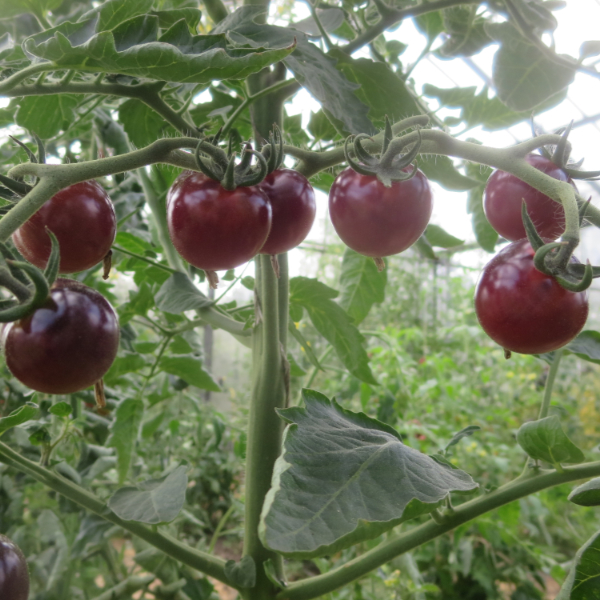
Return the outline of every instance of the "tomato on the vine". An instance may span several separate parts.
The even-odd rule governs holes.
[[[64,279],[56,279],[46,303],[26,317],[10,325],[4,343],[7,366],[12,374],[25,385],[36,391],[52,394],[64,394],[76,392],[92,385],[102,378],[112,364],[116,356],[119,342],[119,327],[116,313],[108,301],[98,292],[76,281]]]
[[[248,261],[257,254],[266,241],[271,225],[271,206],[265,193],[257,186],[239,187],[232,191],[224,189],[219,182],[197,172],[181,174],[170,188],[167,201],[167,218],[170,237],[176,249],[185,260],[198,268],[211,271],[232,269]]]
[[[29,594],[29,573],[25,557],[19,547],[6,536],[0,534],[0,598],[7,600],[28,600]]]
[[[564,232],[565,220],[563,207],[548,196],[537,190],[510,173],[496,170],[490,176],[486,184],[483,203],[485,215],[496,232],[511,242],[527,237],[522,219],[521,208],[523,199],[526,203],[528,212],[540,236],[554,241]],[[532,166],[557,180],[571,183],[576,190],[575,185],[568,175],[548,158],[535,154],[529,154],[524,159]]]
[[[588,313],[588,301],[586,292],[572,292],[565,289],[552,277],[537,270],[533,264],[534,252],[527,238],[510,244],[500,251],[484,268],[477,285],[475,295],[475,308],[478,319],[485,332],[496,342],[506,350],[526,354],[535,354],[551,352],[570,342],[584,327]]]
[[[269,199],[272,211],[272,224],[270,232],[265,243],[259,253],[274,255],[289,251],[297,246],[306,238],[314,222],[316,207],[314,190],[306,178],[298,172],[290,169],[278,169],[268,175],[259,186]]]
[[[70,186],[60,191],[44,204],[40,210],[35,214],[13,234],[13,242],[21,254],[30,262],[41,269],[45,267],[51,251],[51,240],[46,231],[46,227],[55,234],[60,246],[60,273],[74,273],[88,269],[101,262],[110,250],[116,235],[116,217],[113,205],[108,195],[98,182],[91,180]]]
[[[338,235],[347,246],[359,253],[375,258],[383,257],[399,253],[411,246],[425,231],[433,209],[432,191],[426,177],[419,169],[412,178],[402,181],[393,181],[391,187],[387,187],[374,176],[361,174],[348,167],[338,175],[331,188],[329,195],[329,208],[331,220]]]

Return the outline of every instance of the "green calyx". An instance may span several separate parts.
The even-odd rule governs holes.
[[[60,254],[58,241],[54,234],[47,229],[48,234],[51,239],[52,247],[45,271],[43,272],[32,264],[16,260],[11,250],[5,244],[0,244],[0,286],[6,289],[14,295],[15,299],[5,299],[0,302],[0,323],[12,322],[26,317],[45,303],[49,295],[50,286],[55,282],[59,272]]]
[[[267,175],[280,168],[284,158],[283,139],[281,132],[277,124],[274,124],[269,136],[269,143],[262,148],[262,154],[267,162]]]
[[[268,167],[266,159],[261,153],[254,150],[249,142],[244,145],[239,162],[236,165],[236,158],[230,143],[227,152],[207,140],[201,140],[196,147],[195,156],[196,165],[200,171],[210,178],[220,182],[224,189],[233,190],[240,186],[249,186],[256,185],[262,181],[267,173]],[[252,156],[256,157],[256,163],[252,165]]]
[[[363,175],[376,176],[386,187],[390,187],[394,181],[403,181],[415,176],[417,168],[414,164],[410,171],[405,170],[413,161],[420,151],[421,141],[420,128],[428,123],[428,117],[424,116],[412,118],[406,128],[400,131],[405,131],[410,127],[416,127],[418,139],[415,143],[413,135],[407,141],[406,136],[394,137],[390,121],[386,116],[384,135],[381,152],[379,158],[369,153],[364,146],[364,140],[373,140],[370,136],[363,134],[348,137],[345,142],[344,149],[346,160],[352,169]]]
[[[566,241],[547,243],[538,233],[526,209],[526,204],[523,200],[521,213],[523,222],[528,240],[535,251],[534,265],[537,270],[554,278],[564,288],[573,292],[585,291],[591,285],[593,278],[600,276],[600,267],[594,267],[588,262],[585,266],[578,263],[571,263],[571,257],[575,246]],[[589,201],[580,207],[580,225],[584,218]]]

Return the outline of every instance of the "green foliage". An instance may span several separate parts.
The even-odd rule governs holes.
[[[475,489],[477,485],[466,472],[447,467],[403,444],[397,432],[387,425],[363,414],[347,411],[318,392],[303,390],[304,408],[289,408],[278,412],[289,425],[284,436],[284,449],[274,468],[273,483],[265,502],[260,528],[261,539],[266,546],[289,556],[305,558],[330,554],[363,540],[373,538],[404,521],[433,510],[452,492],[467,492]]]

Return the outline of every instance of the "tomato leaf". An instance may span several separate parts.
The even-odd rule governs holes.
[[[54,415],[63,418],[68,417],[72,412],[72,408],[70,404],[66,402],[59,402],[49,407],[49,412]]]
[[[338,302],[357,325],[362,322],[369,312],[374,303],[382,303],[385,298],[385,289],[387,281],[387,269],[379,272],[372,258],[361,255],[347,247],[343,255],[340,279],[340,296]]]
[[[174,273],[165,282],[155,296],[156,304],[160,310],[174,314],[179,314],[189,310],[199,309],[213,304],[213,301],[200,292],[195,286],[188,276],[182,273]]]
[[[83,15],[80,20],[90,19],[97,15],[98,21],[95,31],[99,32],[111,30],[121,23],[139,15],[143,15],[148,13],[152,7],[153,0],[107,0]]]
[[[600,506],[600,478],[595,478],[575,488],[568,497],[568,500],[580,506]]]
[[[375,129],[367,117],[368,107],[353,93],[359,86],[349,81],[340,70],[336,69],[336,61],[323,53],[316,45],[310,43],[306,35],[294,29],[254,23],[254,19],[265,11],[263,6],[244,6],[239,8],[220,23],[212,32],[221,34],[227,32],[230,39],[244,46],[262,46],[275,47],[288,46],[295,41],[296,46],[292,54],[285,57],[284,63],[294,74],[297,81],[310,92],[313,97],[317,99],[325,111],[341,124],[342,129],[350,133],[374,133]]]
[[[179,355],[177,356],[162,357],[159,364],[161,370],[172,375],[182,378],[188,383],[198,388],[217,392],[221,391],[221,387],[215,382],[211,375],[200,366],[199,358],[192,356]]]
[[[486,24],[486,30],[493,39],[502,43],[493,60],[493,79],[498,96],[502,102],[514,111],[525,111],[530,110],[563,90],[573,82],[577,64],[574,59],[572,67],[561,64],[549,57],[515,28],[510,22]]]
[[[123,483],[127,476],[131,462],[132,454],[139,435],[144,409],[144,403],[140,400],[130,399],[126,399],[119,404],[115,412],[115,418],[110,427],[110,435],[106,443],[106,447],[114,447],[117,452],[117,469],[120,484]]]
[[[451,235],[438,225],[430,224],[426,227],[425,235],[428,241],[433,247],[450,248],[462,245],[465,241]]]
[[[589,362],[600,364],[600,332],[591,330],[585,330],[567,345],[566,349],[580,358]]]
[[[19,107],[15,116],[16,123],[23,128],[36,133],[41,139],[48,139],[57,135],[61,130],[65,131],[76,118],[75,109],[83,97],[70,94],[58,94],[45,96],[29,96],[19,100]]]
[[[600,596],[600,570],[598,566],[600,563],[600,532],[597,532],[579,549],[574,558],[571,569],[560,591],[555,600],[592,600]]]
[[[290,301],[297,303],[305,308],[314,326],[324,338],[332,344],[338,356],[346,368],[357,378],[368,383],[376,385],[377,383],[371,371],[367,354],[363,346],[364,339],[343,308],[332,299],[338,296],[338,292],[315,279],[311,279],[304,277],[295,277],[290,280]]]
[[[279,414],[289,424],[284,435],[284,449],[275,466],[271,490],[267,494],[259,527],[259,535],[266,546],[287,556],[298,558],[306,558],[331,554],[360,541],[374,538],[403,521],[434,510],[452,491],[467,492],[478,487],[468,474],[460,470],[447,468],[426,455],[403,444],[398,433],[391,427],[364,414],[349,411],[314,390],[303,390],[304,408],[280,409]]]
[[[188,479],[185,466],[179,466],[168,475],[162,478],[146,480],[136,487],[130,486],[119,489],[108,499],[108,507],[120,518],[125,520],[152,524],[167,523],[175,519],[183,507],[185,500],[185,495]]]
[[[563,430],[558,416],[554,415],[539,420],[526,423],[521,426],[516,435],[517,442],[531,458],[544,461],[554,465],[562,463],[580,463],[586,460],[582,452],[568,437]]]
[[[11,412],[7,417],[0,418],[0,436],[7,431],[12,428],[20,425],[37,417],[39,409],[38,405],[30,402],[29,402],[24,405]]]
[[[175,131],[161,116],[142,102],[136,99],[130,99],[119,106],[119,120],[122,124],[131,142],[137,147],[144,147],[161,138],[174,135]]]
[[[253,558],[248,555],[242,558],[239,562],[232,560],[227,561],[224,568],[225,574],[235,585],[241,588],[248,589],[253,588],[256,583],[256,565]]]
[[[485,29],[486,19],[479,15],[479,6],[466,6],[449,7],[441,12],[446,33],[450,35],[437,51],[441,56],[446,58],[464,56],[472,56],[493,42]]]
[[[418,101],[405,83],[387,64],[364,58],[354,59],[340,51],[332,51],[328,54],[338,59],[337,68],[342,71],[348,80],[361,86],[354,93],[360,100],[370,108],[368,117],[376,127],[383,127],[387,115],[393,123],[408,115],[418,114],[422,112]]]
[[[422,155],[417,159],[418,166],[429,179],[438,183],[446,189],[454,191],[460,191],[469,190],[477,187],[478,182],[464,175],[457,170],[452,160],[448,157],[439,155],[431,156]]]
[[[269,65],[281,60],[294,49],[293,41],[284,47],[275,49],[260,47],[239,46],[232,47],[226,34],[191,36],[186,21],[180,20],[159,37],[159,17],[144,14],[122,22],[110,31],[95,32],[89,37],[79,34],[95,26],[95,18],[75,24],[67,22],[59,26],[30,37],[23,42],[24,49],[33,56],[53,62],[61,66],[70,66],[85,63],[87,69],[102,72],[166,81],[188,83],[209,83],[215,79],[241,79]]]

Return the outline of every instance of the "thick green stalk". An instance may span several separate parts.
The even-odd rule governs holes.
[[[253,557],[257,568],[257,583],[248,596],[254,600],[272,598],[276,589],[266,576],[263,563],[270,559],[275,565],[276,569],[281,570],[281,557],[263,547],[258,537],[258,526],[265,496],[270,488],[274,464],[281,450],[282,423],[275,410],[284,407],[285,399],[282,360],[279,330],[279,306],[278,291],[279,283],[272,268],[269,255],[258,255],[257,260],[257,272],[256,283],[262,321],[255,327],[253,353],[253,383],[248,428],[246,468],[244,554]]]
[[[225,574],[224,567],[225,561],[221,559],[187,546],[174,538],[155,529],[134,521],[126,521],[121,519],[111,511],[103,501],[85,489],[55,473],[23,457],[3,443],[0,443],[0,462],[12,467],[29,475],[39,482],[86,509],[134,534],[180,562],[209,575],[231,586],[235,587]]]
[[[277,600],[310,600],[333,591],[365,575],[396,557],[440,536],[445,533],[490,511],[545,489],[566,483],[600,475],[600,461],[563,469],[562,473],[552,470],[535,472],[530,470],[511,482],[488,494],[480,496],[457,507],[451,512],[444,515],[440,523],[432,520],[397,535],[358,557],[328,572],[318,576],[292,583],[277,595]]]
[[[548,414],[551,398],[555,380],[562,357],[564,353],[564,347],[555,352],[552,364],[549,371],[545,387],[543,400],[538,419],[542,419],[548,416]]]

